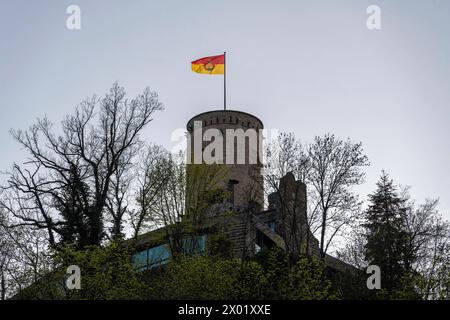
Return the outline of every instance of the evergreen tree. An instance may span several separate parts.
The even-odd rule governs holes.
[[[96,236],[94,234],[103,227],[103,223],[98,217],[90,214],[91,211],[89,205],[92,195],[87,184],[80,179],[81,174],[74,165],[72,167],[68,182],[62,189],[61,195],[55,203],[55,208],[57,208],[61,216],[60,239],[59,244],[66,245],[72,245],[79,249],[89,244],[91,238]]]
[[[405,200],[399,196],[393,182],[384,171],[377,185],[377,189],[373,194],[369,195],[370,204],[366,212],[366,243],[364,252],[365,258],[370,265],[376,265],[380,267],[381,271],[381,280],[382,292],[389,297],[394,298],[392,295],[403,287],[402,280],[406,275],[412,272],[412,264],[414,256],[409,239],[410,235],[406,230],[405,226],[407,211]]]

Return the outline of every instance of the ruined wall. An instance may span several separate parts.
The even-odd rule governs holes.
[[[285,240],[287,249],[295,254],[299,254],[302,250],[302,246],[305,246],[309,230],[307,222],[307,204],[306,185],[300,181],[296,181],[293,173],[289,173],[280,179],[279,187],[277,191],[269,196],[269,207],[277,211],[276,222],[276,231]]]

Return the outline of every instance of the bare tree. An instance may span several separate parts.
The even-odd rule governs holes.
[[[7,296],[8,291],[11,285],[10,280],[8,276],[8,271],[12,263],[12,244],[8,236],[7,231],[5,227],[6,223],[6,217],[1,209],[0,212],[0,300],[5,300]]]
[[[320,233],[320,250],[323,257],[332,244],[336,236],[341,235],[344,229],[357,220],[361,204],[356,194],[352,190],[353,186],[360,184],[364,181],[363,167],[369,165],[368,158],[363,153],[361,143],[354,143],[349,140],[344,141],[337,138],[333,135],[327,134],[322,137],[315,137],[314,142],[308,145],[301,144],[292,133],[281,133],[277,139],[266,147],[265,180],[269,192],[278,191],[278,180],[291,171],[297,179],[306,183],[308,196],[308,226],[313,234]],[[309,244],[309,233],[307,233],[307,247]]]
[[[163,186],[167,183],[170,178],[171,171],[167,170],[167,162],[170,157],[169,153],[161,146],[149,144],[140,153],[140,158],[134,174],[136,181],[135,197],[137,205],[135,209],[131,212],[131,225],[133,229],[133,237],[136,238],[143,231],[147,231],[152,228],[162,225],[162,222],[154,213],[156,202]]]
[[[20,292],[32,283],[36,281],[51,269],[51,259],[47,252],[48,248],[45,233],[41,230],[33,230],[31,227],[25,226],[14,228],[9,228],[9,220],[5,214],[0,210],[0,281],[1,299],[7,299]]]
[[[339,249],[337,252],[337,257],[341,260],[350,264],[361,270],[367,268],[368,264],[365,259],[364,252],[366,240],[365,235],[365,231],[361,224],[353,227],[349,233],[347,238],[347,242],[344,247]]]
[[[106,199],[106,207],[110,216],[109,223],[111,224],[110,231],[110,239],[113,241],[121,240],[125,238],[124,229],[126,213],[128,213],[129,209],[132,185],[134,177],[131,167],[133,158],[133,155],[129,152],[127,152],[122,163],[116,163],[116,170],[111,179],[111,188],[109,195]]]
[[[298,227],[302,222],[297,219],[301,213],[296,204],[299,202],[301,195],[297,190],[281,190],[282,186],[280,180],[288,174],[292,173],[296,179],[305,182],[307,176],[310,169],[309,159],[305,148],[295,137],[293,133],[286,133],[282,132],[276,138],[276,140],[266,146],[264,164],[264,174],[265,192],[267,196],[274,192],[276,193],[282,227],[279,230],[284,241],[288,252],[300,252],[302,245],[306,244],[305,252],[309,252],[307,235],[303,238],[305,235]],[[287,228],[290,232],[286,232]]]
[[[172,254],[175,258],[181,251],[187,235],[195,235],[203,225],[206,213],[212,205],[223,201],[223,192],[220,185],[226,167],[218,165],[185,165],[185,155],[181,153],[175,155],[153,145],[147,152],[146,158],[141,169],[141,181],[137,192],[138,204],[138,210],[133,213],[132,223],[136,237],[144,226],[163,227]],[[197,243],[192,243],[189,247],[194,248]]]
[[[297,180],[306,181],[310,170],[310,161],[308,157],[307,146],[305,146],[297,139],[293,133],[289,133],[281,132],[276,138],[276,140],[266,146],[264,163],[265,175],[265,182],[268,183],[268,192],[274,192],[278,183],[280,178],[286,175],[287,173],[292,172]]]
[[[156,95],[147,88],[136,99],[126,100],[124,89],[116,83],[102,100],[95,96],[82,102],[77,108],[74,114],[67,117],[62,123],[62,132],[59,136],[53,133],[52,123],[46,118],[40,120],[27,131],[13,130],[12,135],[22,145],[29,155],[28,161],[22,165],[14,164],[9,176],[4,195],[0,200],[0,204],[14,219],[12,226],[33,226],[34,228],[46,230],[50,245],[54,246],[58,241],[72,242],[81,247],[90,244],[100,244],[105,235],[104,225],[106,208],[113,186],[121,189],[120,178],[136,153],[139,143],[139,134],[152,119],[153,114],[163,108]],[[117,213],[113,217],[114,222],[120,225],[123,209],[108,211]],[[116,225],[114,233],[118,234],[120,227]]]
[[[427,199],[424,203],[417,206],[414,201],[411,200],[407,188],[403,192],[403,196],[407,202],[407,210],[406,229],[410,235],[410,246],[415,258],[413,262],[413,268],[421,277],[423,282],[419,289],[421,296],[425,299],[450,299],[450,224],[443,220],[437,209],[438,203],[438,199]]]
[[[316,137],[310,146],[309,151],[309,157],[311,165],[311,170],[308,176],[308,182],[311,183],[318,197],[318,206],[321,217],[321,223],[320,250],[323,258],[328,249],[333,238],[339,231],[356,217],[360,211],[360,203],[356,194],[352,191],[352,187],[362,183],[365,175],[361,168],[369,165],[367,156],[363,154],[362,143],[354,143],[349,140],[343,141],[338,139],[333,135],[327,134],[323,137]],[[333,229],[326,240],[327,231],[327,226]]]

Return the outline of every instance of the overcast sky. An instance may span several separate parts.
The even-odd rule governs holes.
[[[171,147],[171,133],[178,128],[184,128],[187,121],[195,114],[222,107],[222,77],[195,74],[190,71],[190,61],[227,51],[228,107],[254,114],[264,122],[266,128],[293,131],[302,141],[309,142],[314,136],[330,132],[340,137],[362,142],[372,164],[367,170],[367,181],[358,191],[364,197],[373,190],[383,168],[399,183],[412,186],[411,195],[419,201],[429,198],[440,197],[440,211],[450,220],[450,105],[450,0],[395,1],[300,1],[224,0],[190,1],[36,0],[0,0],[0,170],[7,169],[13,161],[24,162],[24,154],[8,134],[9,128],[27,128],[39,117],[46,115],[57,125],[83,99],[94,94],[103,95],[115,80],[124,86],[131,98],[147,86],[158,92],[166,110],[156,116],[144,135],[146,139]],[[366,28],[366,8],[374,3],[381,8],[381,30],[371,31]],[[67,30],[66,25],[66,9],[71,3],[81,7],[81,30]]]

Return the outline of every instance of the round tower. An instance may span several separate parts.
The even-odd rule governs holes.
[[[228,198],[227,202],[231,204],[238,210],[252,207],[257,210],[255,206],[262,209],[264,200],[263,187],[263,178],[261,173],[262,165],[262,134],[263,124],[261,120],[254,116],[244,112],[232,110],[218,110],[201,113],[195,116],[187,122],[188,140],[188,162],[197,164],[201,163],[206,164],[214,163],[226,166],[226,176],[222,184],[223,188],[227,190]]]

